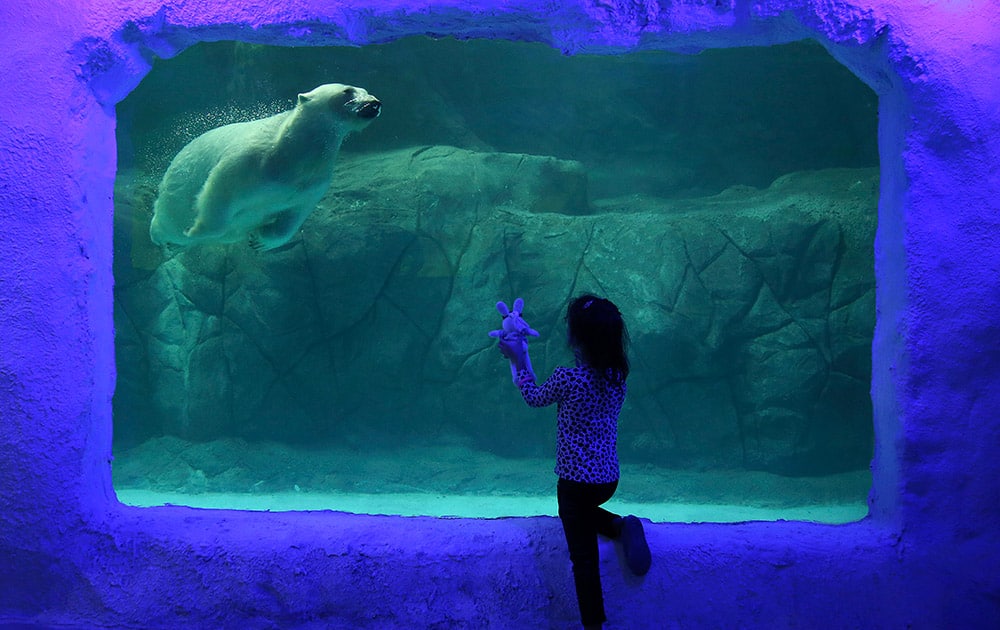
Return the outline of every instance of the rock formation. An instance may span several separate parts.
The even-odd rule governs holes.
[[[486,333],[496,327],[495,300],[524,296],[541,337],[532,341],[532,356],[541,377],[569,358],[561,312],[569,296],[587,290],[606,294],[620,304],[630,326],[634,369],[619,439],[623,458],[676,467],[743,467],[797,475],[861,468],[870,458],[872,423],[868,394],[874,305],[873,244],[878,183],[876,168],[796,173],[780,178],[765,190],[737,186],[715,196],[678,201],[637,196],[588,202],[586,170],[578,163],[546,157],[428,146],[345,157],[331,192],[290,245],[263,255],[243,245],[196,248],[163,261],[150,275],[119,284],[117,318],[119,380],[115,422],[141,425],[136,434],[166,433],[199,440],[221,436],[365,444],[458,440],[505,455],[536,455],[550,451],[554,423],[526,410],[505,375],[507,368]],[[121,180],[121,195],[137,193]]]

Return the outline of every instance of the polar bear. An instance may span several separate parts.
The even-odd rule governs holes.
[[[195,138],[174,157],[161,181],[150,227],[150,239],[157,245],[223,244],[246,241],[257,250],[273,250],[289,241],[328,190],[341,143],[349,133],[362,130],[380,114],[381,102],[362,88],[339,84],[324,84],[298,96],[297,104],[292,110],[263,119],[226,125],[211,130]]]

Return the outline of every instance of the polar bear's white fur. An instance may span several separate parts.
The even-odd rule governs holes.
[[[380,113],[381,102],[363,89],[341,84],[325,84],[299,96],[294,109],[268,118],[226,125],[209,131],[192,140],[173,159],[161,181],[150,227],[150,237],[156,245],[181,245],[231,243],[243,241],[260,250],[274,249],[289,241],[328,190],[341,143],[349,133],[363,129]]]

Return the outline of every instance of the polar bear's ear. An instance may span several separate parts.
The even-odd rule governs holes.
[[[300,105],[310,101],[314,98],[308,94],[304,93],[300,93],[298,96],[298,104]]]

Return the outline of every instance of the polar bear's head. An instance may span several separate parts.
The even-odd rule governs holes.
[[[298,108],[317,109],[325,114],[331,114],[340,125],[346,125],[346,131],[359,131],[365,127],[380,114],[381,102],[374,96],[368,93],[365,89],[343,84],[334,83],[321,85],[308,92],[298,95]]]

